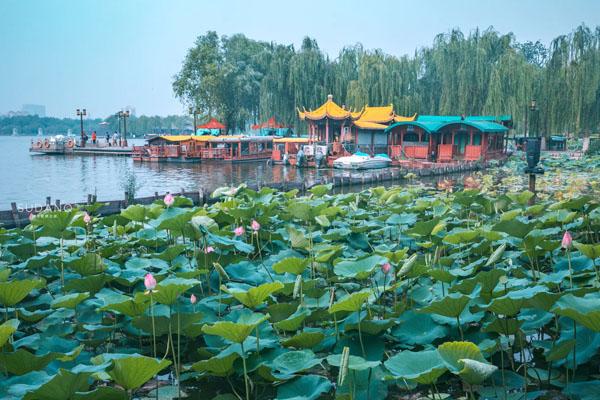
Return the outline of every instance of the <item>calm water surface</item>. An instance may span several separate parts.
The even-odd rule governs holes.
[[[254,184],[258,182],[301,182],[305,178],[309,181],[314,180],[316,176],[331,173],[331,171],[300,170],[279,165],[269,166],[265,161],[233,164],[229,163],[201,163],[195,164],[165,163],[155,164],[135,162],[129,157],[101,156],[89,156],[35,155],[28,152],[31,137],[14,137],[0,136],[0,210],[9,209],[12,201],[16,202],[19,207],[29,207],[44,204],[46,196],[51,196],[53,203],[57,198],[62,202],[86,202],[88,193],[97,195],[98,200],[110,200],[122,198],[127,187],[134,183],[138,197],[159,193],[178,192],[183,188],[187,190],[213,190],[218,187],[228,185],[237,185],[241,183]],[[135,142],[143,144],[143,139]]]

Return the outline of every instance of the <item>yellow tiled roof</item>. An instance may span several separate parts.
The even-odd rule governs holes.
[[[414,114],[414,115],[410,117],[398,116],[394,116],[394,122],[404,122],[415,121],[417,117],[417,114]]]
[[[360,119],[356,121],[354,121],[354,124],[360,128],[365,129],[370,129],[383,130],[385,129],[389,126],[387,125],[374,122],[366,121]]]
[[[366,106],[358,121],[380,123],[387,123],[393,120],[395,115],[393,109],[393,105],[390,104],[389,106],[374,107]]]
[[[312,111],[298,111],[300,119],[320,120],[326,117],[332,119],[340,120],[353,117],[351,111],[345,109],[336,104],[333,100],[332,95],[329,95],[327,101],[322,105],[316,109]]]

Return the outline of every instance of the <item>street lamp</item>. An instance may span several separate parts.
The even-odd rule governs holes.
[[[196,135],[196,131],[197,127],[196,128],[197,120],[197,115],[199,115],[199,110],[193,107],[189,107],[189,114],[192,115],[193,115],[193,135]]]
[[[123,121],[123,131],[122,142],[122,146],[125,147],[127,146],[127,136],[126,123],[126,119],[130,117],[130,113],[129,109],[124,111],[120,111],[116,114],[119,119],[119,132],[120,130],[120,120],[122,117]]]
[[[83,117],[87,115],[86,109],[84,108],[82,109],[76,109],[76,115],[80,117],[80,129],[81,141],[81,145],[84,146],[85,144],[84,136],[83,123]]]
[[[544,172],[543,168],[538,165],[540,159],[541,149],[541,140],[539,136],[537,117],[534,124],[534,116],[537,116],[538,110],[536,99],[532,99],[529,108],[530,113],[528,135],[526,139],[526,154],[527,166],[525,169],[525,173],[529,174],[529,189],[534,195],[530,200],[530,204],[535,203],[536,183],[536,175],[545,173]],[[535,135],[531,127],[531,126],[535,126]]]

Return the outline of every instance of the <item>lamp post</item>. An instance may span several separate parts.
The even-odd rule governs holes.
[[[544,172],[543,168],[539,167],[538,164],[540,159],[541,147],[541,141],[537,127],[538,125],[537,117],[538,109],[536,100],[532,98],[529,108],[529,123],[528,136],[526,140],[526,154],[527,166],[524,171],[529,175],[529,191],[535,195],[529,200],[530,205],[535,204],[536,184],[536,175],[545,173]],[[531,129],[533,125],[535,129]],[[535,124],[533,123],[535,118]]]
[[[81,141],[81,145],[84,146],[85,144],[84,136],[83,123],[83,117],[87,115],[86,109],[84,108],[82,109],[76,109],[76,115],[80,117],[80,129]]]
[[[123,130],[122,141],[121,143],[123,147],[127,147],[127,140],[126,119],[130,117],[130,113],[129,109],[124,111],[120,111],[116,114],[119,119],[119,132],[120,130],[121,125],[120,124],[120,120],[123,119]]]
[[[189,107],[189,114],[192,115],[193,115],[193,131],[192,135],[196,136],[197,116],[199,113],[199,112],[196,108],[192,107]]]

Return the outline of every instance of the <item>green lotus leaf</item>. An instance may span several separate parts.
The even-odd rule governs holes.
[[[570,383],[563,391],[563,393],[569,396],[573,399],[582,400],[598,400],[598,393],[600,393],[600,380],[588,380],[582,382]]]
[[[101,256],[95,253],[86,253],[85,255],[69,260],[65,262],[65,266],[83,276],[95,275],[101,273],[105,271],[106,267]]]
[[[359,356],[350,355],[348,359],[348,369],[357,371],[361,371],[377,367],[382,363],[379,361],[368,361],[363,358]],[[333,365],[331,366],[339,367],[341,363],[341,354],[336,354],[334,355],[328,355],[327,360],[328,364]]]
[[[482,382],[498,368],[488,363],[483,356],[478,346],[472,342],[462,342],[448,342],[443,344],[438,347],[438,352],[446,366],[451,372],[458,375],[469,384],[479,384]]]
[[[91,391],[85,392],[77,392],[72,396],[71,400],[128,400],[129,396],[127,392],[121,389],[107,386],[100,386]]]
[[[453,372],[457,372],[461,370],[462,366],[459,361],[462,359],[469,359],[482,362],[486,362],[478,346],[471,342],[461,341],[457,342],[447,342],[437,347],[438,349],[439,355],[446,364],[449,370]]]
[[[10,268],[0,269],[0,282],[6,282],[8,279],[11,273],[12,272]]]
[[[278,386],[276,400],[317,400],[323,395],[331,390],[332,386],[331,382],[325,377],[318,375],[305,375]]]
[[[523,325],[524,321],[513,318],[495,318],[495,319],[483,325],[482,332],[488,333],[493,332],[504,335],[514,335],[520,328]]]
[[[576,297],[572,294],[568,294],[563,296],[556,302],[554,307],[550,310],[555,314],[571,318],[580,324],[595,332],[600,332],[600,297],[596,294],[588,294],[583,297]]]
[[[52,352],[37,356],[24,349],[19,349],[11,353],[6,352],[0,353],[0,365],[2,365],[4,370],[16,375],[23,375],[32,371],[36,371],[41,370],[47,366],[51,362],[61,356],[61,353]]]
[[[0,325],[0,348],[2,348],[7,341],[14,332],[16,332],[20,323],[18,319],[11,319]]]
[[[489,363],[470,359],[462,359],[458,362],[462,364],[462,368],[459,372],[458,375],[466,382],[473,385],[481,384],[498,369],[496,366]]]
[[[156,287],[155,291],[152,294],[153,298],[160,304],[171,305],[175,304],[180,296],[188,290],[201,283],[199,281],[194,279],[174,278],[167,278],[159,283]]]
[[[271,366],[273,371],[272,375],[279,379],[288,379],[297,373],[311,368],[321,363],[321,359],[315,357],[315,354],[310,350],[306,349],[304,350],[288,351],[278,356],[272,361]]]
[[[33,384],[29,384],[17,385],[12,388],[11,393],[19,398],[27,400],[37,400],[41,399],[48,400],[58,400],[71,399],[78,392],[86,392],[89,388],[89,373],[74,373],[64,369],[59,369],[56,375],[35,379]]]
[[[243,290],[238,288],[228,288],[224,286],[222,287],[224,291],[230,294],[247,307],[253,309],[264,303],[267,298],[274,293],[284,288],[284,283],[277,281],[275,282],[266,283],[257,287],[253,287],[247,290]]]
[[[151,216],[148,208],[142,205],[130,205],[125,209],[121,211],[121,216],[133,221],[140,222],[144,221]]]
[[[298,219],[304,221],[310,221],[312,214],[311,206],[307,203],[300,202],[298,201],[294,201],[287,205],[287,210],[293,218]]]
[[[336,263],[334,267],[334,271],[336,275],[348,278],[364,279],[371,275],[375,268],[387,262],[387,258],[377,255],[373,255],[362,259],[354,260],[343,260]]]
[[[266,315],[258,313],[254,313],[250,314],[242,314],[237,322],[227,321],[219,321],[212,325],[206,325],[201,328],[203,332],[210,335],[215,335],[236,343],[242,343],[250,334],[254,329],[257,326],[268,319],[270,315]]]
[[[300,327],[306,318],[311,315],[310,310],[303,308],[299,307],[296,312],[295,312],[286,319],[278,322],[274,323],[274,325],[278,330],[287,331],[297,331]]]
[[[448,295],[442,299],[431,303],[426,307],[421,308],[418,312],[423,313],[432,313],[442,315],[448,317],[455,318],[459,316],[463,311],[470,300],[469,296],[454,293]]]
[[[329,308],[329,313],[333,313],[341,311],[345,311],[354,312],[359,311],[372,294],[372,291],[368,289],[364,289],[362,290],[351,294],[344,297],[333,304]]]
[[[456,245],[470,242],[474,240],[481,235],[478,230],[469,230],[455,229],[445,235],[443,241],[447,243],[454,244]]]
[[[288,273],[296,275],[301,275],[309,264],[309,259],[294,257],[289,257],[281,260],[274,264],[272,268],[275,272],[279,274]]]
[[[99,274],[97,275],[93,275],[87,276],[80,278],[71,279],[65,282],[65,290],[69,291],[88,292],[94,294],[101,290],[105,284],[115,279],[110,275],[106,274]]]
[[[71,226],[76,225],[83,226],[82,222],[80,218],[82,215],[77,210],[61,211],[58,210],[54,211],[45,211],[37,215],[32,221],[32,225],[43,227],[42,234],[44,236],[49,236],[59,238],[68,238],[73,236],[72,232],[67,232],[67,229]],[[79,225],[75,223],[79,221]]]
[[[327,217],[328,216],[322,215],[318,215],[320,216],[315,216],[315,220],[320,226],[324,227],[328,227],[332,224],[331,223]]]
[[[187,249],[186,245],[180,244],[178,245],[172,245],[170,246],[161,253],[154,256],[158,259],[165,260],[163,261],[171,262]]]
[[[573,245],[583,254],[592,260],[594,260],[598,258],[600,258],[600,244],[583,244],[575,242]]]
[[[129,317],[134,317],[142,314],[150,305],[150,297],[141,293],[136,294],[134,298],[120,294],[108,289],[102,289],[100,292],[96,293],[96,297],[102,300],[104,304],[99,307],[99,311],[111,311],[126,315]]]
[[[7,282],[0,282],[0,303],[6,307],[14,306],[25,298],[34,288],[38,288],[43,282],[39,280],[27,279]]]
[[[56,298],[52,301],[50,305],[52,309],[65,308],[71,309],[75,309],[77,306],[79,304],[90,296],[90,292],[86,292],[82,293],[75,293],[62,296]]]
[[[282,341],[282,345],[286,347],[303,348],[313,348],[323,341],[325,339],[325,335],[323,332],[313,331],[304,331],[286,340]]]
[[[508,198],[520,205],[523,206],[527,205],[529,201],[534,195],[535,194],[527,190],[524,191],[508,193],[506,194]]]
[[[179,233],[185,229],[193,215],[195,211],[191,211],[181,208],[175,207],[171,207],[164,210],[159,217],[149,222],[158,230],[168,230]]]
[[[159,372],[171,364],[171,361],[165,359],[161,360],[149,357],[138,355],[133,355],[126,357],[113,359],[111,367],[107,372],[115,382],[127,390],[132,390],[140,387]]]
[[[233,365],[235,361],[240,356],[236,353],[232,353],[223,357],[218,355],[206,360],[202,360],[197,362],[192,365],[192,369],[199,372],[207,372],[212,375],[219,376],[226,376],[230,375],[233,371]]]
[[[390,328],[396,325],[396,321],[392,319],[379,320],[375,319],[364,319],[360,321],[360,328],[361,332],[371,335],[378,335],[382,332],[386,331]],[[344,330],[347,332],[353,330],[358,330],[358,317],[350,323],[349,318],[345,321]]]
[[[392,374],[395,378],[399,378],[413,380],[421,384],[432,384],[436,382],[438,378],[445,373],[447,369],[437,350],[426,350],[417,352],[407,351],[403,351],[397,354],[385,361],[384,365]]]
[[[557,342],[554,347],[551,348],[545,355],[545,357],[548,362],[557,361],[567,357],[571,351],[575,348],[576,342],[575,338],[570,340],[566,340],[561,342]]]
[[[446,326],[440,325],[434,322],[430,315],[426,314],[418,314],[413,311],[407,311],[399,317],[400,326],[392,329],[392,333],[401,343],[408,344],[417,344],[421,345],[430,344],[434,341],[447,335],[449,330]]]

